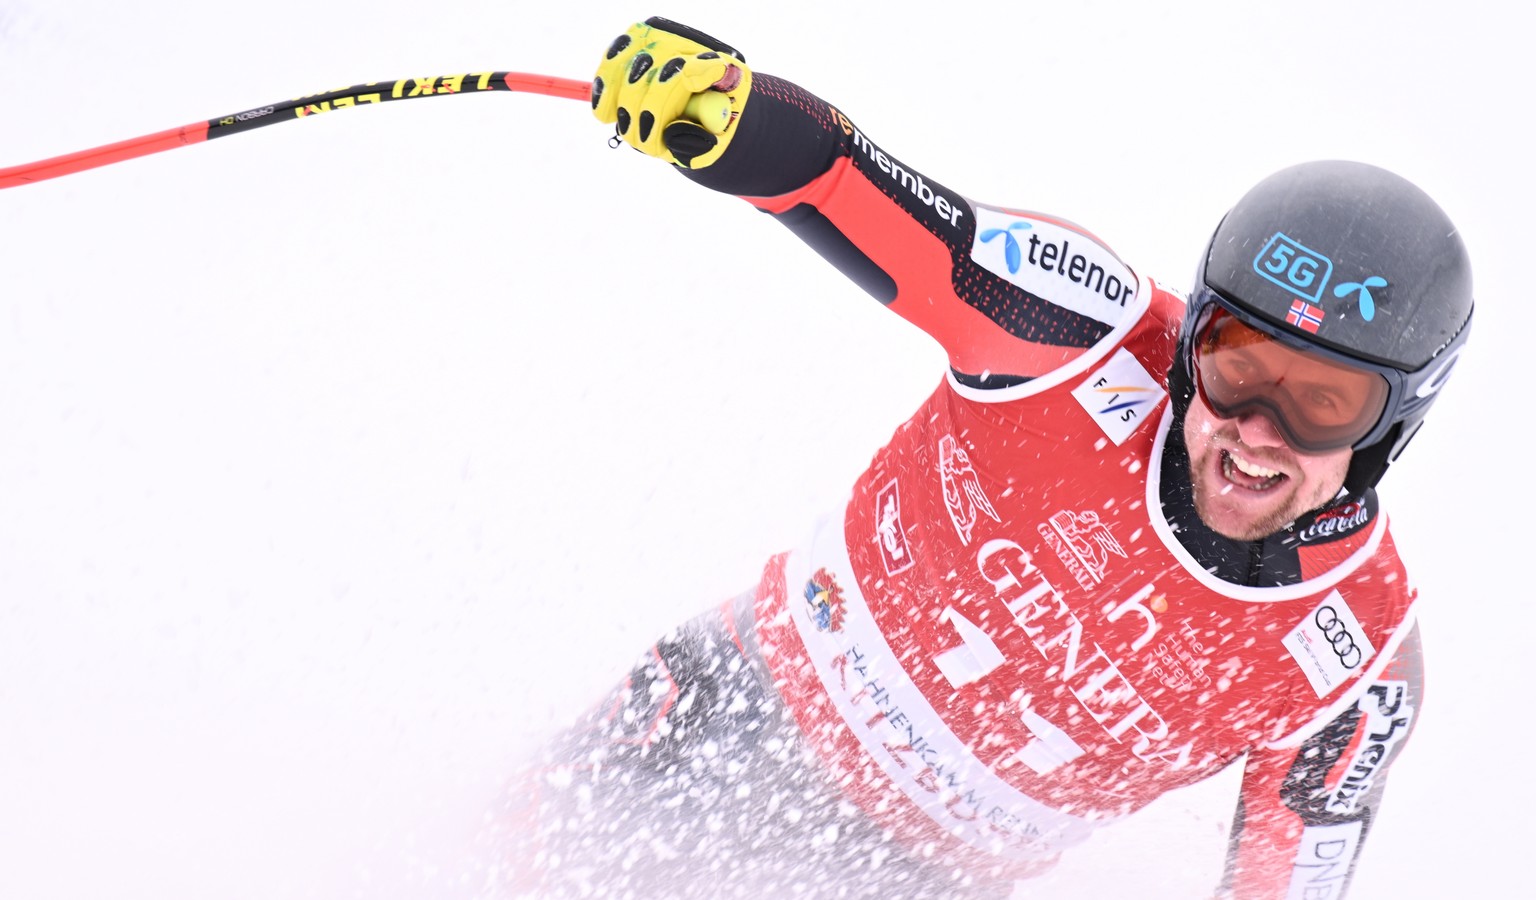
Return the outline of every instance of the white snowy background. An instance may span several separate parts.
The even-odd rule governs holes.
[[[944,359],[929,341],[848,284],[771,220],[607,141],[582,103],[497,94],[414,101],[285,124],[0,194],[0,898],[482,898],[498,859],[481,832],[520,753],[614,682],[657,633],[753,583],[765,555],[791,544],[941,377]],[[938,181],[979,200],[1053,211],[1091,227],[1141,272],[1182,284],[1224,208],[1260,176],[1302,159],[1346,156],[1389,166],[1426,187],[1460,225],[1475,262],[1479,307],[1472,349],[1417,442],[1383,485],[1398,537],[1422,590],[1431,693],[1361,864],[1353,899],[1522,896],[1530,853],[1533,630],[1528,455],[1531,312],[1529,11],[1495,2],[824,4],[411,2],[0,1],[0,166],[22,163],[354,83],[499,68],[587,79],[607,42],[633,20],[660,13],[735,42],[756,68],[793,78],[843,107],[874,140]],[[1227,772],[1098,837],[1027,897],[1207,896],[1218,875],[1235,783]]]

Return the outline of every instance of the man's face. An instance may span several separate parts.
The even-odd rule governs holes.
[[[1253,540],[1275,533],[1305,512],[1316,509],[1335,496],[1342,486],[1353,452],[1347,447],[1322,453],[1301,453],[1291,448],[1271,421],[1261,414],[1249,413],[1228,420],[1219,417],[1197,392],[1184,419],[1184,437],[1189,453],[1195,507],[1202,520],[1217,533],[1236,540]]]

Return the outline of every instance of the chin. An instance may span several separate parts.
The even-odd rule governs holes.
[[[1190,475],[1196,512],[1207,527],[1229,539],[1241,541],[1257,540],[1282,530],[1307,509],[1302,494],[1303,485],[1287,474],[1281,482],[1260,491],[1234,483],[1224,476],[1222,470],[1222,452],[1219,448],[1207,445],[1200,454],[1192,454]]]
[[[1216,533],[1233,540],[1244,541],[1258,540],[1281,530],[1295,519],[1298,513],[1292,510],[1293,503],[1254,505],[1239,502],[1235,505],[1224,495],[1213,496],[1211,491],[1196,484],[1195,495],[1196,510],[1203,522]]]

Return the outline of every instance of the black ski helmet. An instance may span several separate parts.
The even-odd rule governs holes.
[[[1283,343],[1383,375],[1390,387],[1386,410],[1371,432],[1357,442],[1344,486],[1355,495],[1375,485],[1421,425],[1423,417],[1447,379],[1467,339],[1473,307],[1470,262],[1457,230],[1437,204],[1412,183],[1386,170],[1354,161],[1316,161],[1293,166],[1269,176],[1244,195],[1219,223],[1200,264],[1181,333],[1175,374],[1192,386],[1194,336],[1217,307]]]

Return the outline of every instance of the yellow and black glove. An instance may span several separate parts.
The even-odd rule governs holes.
[[[736,131],[736,124],[750,93],[751,75],[740,52],[701,32],[655,16],[633,26],[611,44],[593,79],[592,98],[593,112],[601,122],[615,124],[618,136],[640,151],[679,166],[696,169],[710,165],[724,153]]]

